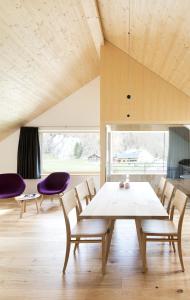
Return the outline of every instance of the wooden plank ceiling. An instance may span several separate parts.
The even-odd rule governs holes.
[[[130,0],[130,48],[128,43],[129,19],[129,0],[97,0],[101,20],[99,20],[98,10],[94,0],[0,0],[0,138],[7,135],[11,130],[24,124],[51,107],[97,76],[99,72],[99,48],[104,38],[127,53],[185,93],[190,96],[190,9],[190,0]],[[102,36],[101,27],[103,28],[104,37]]]
[[[188,95],[190,96],[190,9],[190,0],[131,0],[98,0],[99,9],[101,17],[105,39],[129,54],[139,62],[147,67]],[[128,34],[129,30],[129,22],[130,24],[130,47]],[[130,23],[129,20],[129,14],[130,16]]]
[[[8,133],[11,129],[19,126],[29,121],[69,95],[97,76],[99,72],[98,67],[98,55],[80,1],[65,0],[0,0],[0,133],[2,137]]]

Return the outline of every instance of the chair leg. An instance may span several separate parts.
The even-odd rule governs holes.
[[[77,241],[79,241],[75,243],[74,249],[74,253],[76,253],[76,251],[79,246],[80,238],[76,238]]]
[[[178,246],[178,252],[181,265],[182,271],[183,273],[185,271],[184,266],[182,254],[181,239],[182,238],[178,239],[178,244],[177,242]]]
[[[105,272],[106,258],[106,239],[104,235],[102,238],[102,273],[104,276]]]
[[[39,212],[37,200],[35,198],[35,201],[37,213],[38,215]]]
[[[172,244],[173,250],[175,254],[176,251],[175,246],[175,242],[171,242]],[[173,239],[173,236],[170,237]]]
[[[45,196],[41,195],[40,207],[41,207],[42,203],[44,199],[44,197]]]
[[[142,253],[143,267],[143,272],[144,274],[147,270],[146,254],[146,237],[143,233],[142,235],[142,240],[141,238],[142,244]]]
[[[168,235],[168,239],[172,238],[170,237],[172,236]],[[172,242],[170,241],[169,241],[169,242],[170,247]]]
[[[65,272],[67,265],[70,252],[70,249],[71,243],[70,239],[67,239],[66,251],[65,255],[65,259],[63,269],[63,274],[65,274]]]

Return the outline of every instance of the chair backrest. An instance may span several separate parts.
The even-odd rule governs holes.
[[[48,186],[50,188],[60,188],[67,184],[70,178],[70,177],[69,173],[65,172],[54,172],[50,174],[45,178],[44,182],[45,181],[46,186]]]
[[[90,200],[90,195],[86,181],[84,181],[82,182],[78,185],[75,188],[76,194],[78,199],[78,203],[80,208],[80,211],[82,211],[82,203],[84,199],[86,203],[87,206]]]
[[[69,218],[68,216],[71,211],[71,210],[75,209],[76,211],[77,221],[80,213],[79,211],[78,202],[76,196],[75,190],[73,189],[64,193],[64,195],[60,196],[60,201],[63,211],[65,219],[67,234],[70,234],[71,230],[70,229],[70,223]]]
[[[88,189],[89,190],[90,198],[92,199],[96,194],[96,189],[94,181],[94,179],[95,178],[91,177],[86,180]]]
[[[163,194],[163,196],[161,200],[161,201],[164,206],[166,203],[167,207],[167,212],[169,213],[171,205],[172,198],[174,194],[174,187],[172,183],[168,182],[166,182],[165,188]]]
[[[166,178],[165,177],[161,177],[158,188],[157,193],[157,195],[160,199],[162,201],[163,194],[166,183]]]
[[[173,220],[174,213],[175,209],[177,210],[179,214],[178,229],[178,233],[180,233],[182,228],[182,226],[185,210],[188,197],[182,191],[178,190],[176,190],[175,195],[172,201],[171,206],[170,220]]]
[[[15,173],[2,173],[4,174],[0,174],[0,198],[8,198],[15,197],[20,195],[24,192],[26,185],[23,179],[19,174]]]

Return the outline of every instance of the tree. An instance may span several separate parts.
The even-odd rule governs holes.
[[[81,143],[80,142],[76,142],[74,149],[74,154],[75,158],[79,159],[81,156],[83,152],[83,148]]]

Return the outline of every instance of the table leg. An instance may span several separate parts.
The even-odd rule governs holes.
[[[138,218],[136,218],[135,221],[136,226],[137,234],[139,245],[140,250],[141,254],[142,257],[142,248],[141,233],[141,220]]]
[[[22,201],[24,202],[24,212],[26,212],[26,201]]]
[[[142,259],[143,271],[144,273],[144,266],[146,266],[146,258],[144,252],[146,251],[143,248],[142,240],[141,225],[141,219],[137,218],[135,220],[137,233],[139,245],[141,258]]]
[[[114,228],[115,220],[111,220],[111,222],[108,235],[107,237],[107,241],[106,245],[107,243],[106,248],[106,263],[108,258],[110,248],[111,242],[112,237]]]
[[[20,210],[21,208],[20,213],[20,217],[21,219],[24,212],[24,201],[20,201]]]

